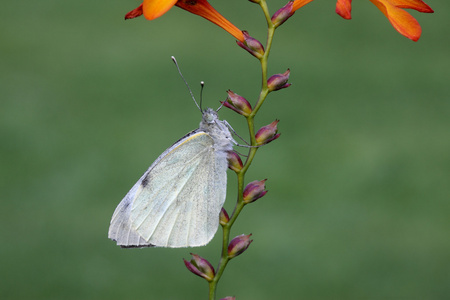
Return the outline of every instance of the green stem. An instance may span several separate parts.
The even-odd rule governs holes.
[[[238,199],[235,207],[230,219],[227,224],[223,226],[223,240],[221,257],[213,280],[209,284],[209,299],[214,300],[217,285],[230,259],[228,256],[228,247],[230,240],[230,236],[231,228],[241,212],[245,205],[243,198],[245,175],[253,160],[258,149],[257,147],[253,147],[249,149],[249,154],[242,169],[237,173],[238,179]],[[266,19],[268,27],[267,39],[265,52],[263,56],[260,60],[262,75],[262,84],[260,94],[252,113],[247,118],[247,123],[252,146],[256,146],[255,132],[254,125],[254,118],[265,100],[270,91],[267,86],[267,71],[268,59],[271,48],[275,30],[276,28],[273,24],[270,17],[268,8],[265,0],[261,0],[260,4]]]
[[[271,49],[275,31],[276,27],[274,25],[271,20],[265,0],[260,1],[260,5],[265,14],[268,27],[267,38],[265,50],[264,54],[260,59],[262,74],[262,86],[259,98],[252,112],[249,117],[253,118],[259,110],[264,101],[269,93],[267,82],[267,72],[268,60]]]

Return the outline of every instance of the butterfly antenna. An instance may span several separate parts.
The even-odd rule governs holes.
[[[204,81],[201,81],[200,84],[201,84],[200,97],[200,109],[202,106],[203,94],[203,90],[205,85]]]
[[[199,109],[201,112],[201,106],[199,106],[187,82],[182,74],[182,73],[176,60],[174,56],[171,56],[172,61],[173,61],[176,66],[178,70],[179,74],[183,80],[188,89],[191,96],[196,105]]]

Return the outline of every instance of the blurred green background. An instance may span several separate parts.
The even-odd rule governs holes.
[[[258,127],[279,118],[280,139],[259,151],[246,180],[267,179],[268,195],[245,209],[231,234],[253,233],[254,241],[246,253],[231,262],[219,286],[217,296],[237,295],[238,299],[449,299],[450,287],[450,2],[428,0],[436,14],[412,13],[422,25],[423,35],[417,44],[399,35],[370,1],[354,1],[353,20],[345,21],[334,13],[334,1],[315,1],[303,8],[277,32],[269,67],[270,73],[281,73],[290,67],[292,87],[270,95],[257,118]],[[207,283],[187,271],[182,261],[192,251],[217,264],[220,245],[218,235],[208,247],[189,249],[121,249],[106,237],[111,216],[119,201],[158,155],[187,132],[198,127],[200,116],[169,57],[175,55],[196,96],[199,92],[199,81],[205,80],[204,106],[218,107],[228,88],[254,102],[259,90],[259,66],[256,60],[236,45],[233,37],[203,19],[176,8],[152,23],[141,18],[125,22],[122,16],[141,2],[137,1],[98,1],[3,1],[0,12],[0,80],[1,194],[0,299],[207,299]],[[225,17],[260,40],[265,40],[265,22],[257,6],[247,1],[210,1]],[[247,134],[243,118],[225,108],[220,112],[242,136]],[[229,172],[229,196],[225,208],[232,209],[236,194],[234,173]],[[268,2],[273,12],[286,1],[274,0]]]

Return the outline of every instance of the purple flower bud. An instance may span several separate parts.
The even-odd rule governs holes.
[[[245,40],[244,42],[238,41],[237,42],[237,43],[240,47],[244,49],[254,56],[259,59],[261,59],[264,54],[264,48],[262,44],[257,40],[253,38],[249,35],[247,31],[243,31],[244,36]]]
[[[251,234],[247,235],[241,235],[234,238],[230,243],[228,247],[228,256],[230,259],[235,257],[241,254],[248,248],[250,244],[253,240],[250,240],[250,238]]]
[[[263,179],[265,180],[249,182],[245,188],[243,194],[243,202],[247,204],[255,201],[260,198],[264,196],[267,192],[265,189],[265,183],[267,179]]]
[[[225,209],[222,207],[219,218],[219,221],[220,225],[225,226],[229,221],[229,216]]]
[[[250,103],[243,97],[235,93],[228,89],[227,94],[228,92],[228,96],[227,100],[222,104],[227,107],[242,115],[247,116],[252,112],[252,109]]]
[[[229,168],[237,173],[238,172],[243,168],[243,163],[240,157],[236,152],[230,151],[229,150],[227,158],[228,160],[228,166]]]
[[[185,264],[189,271],[205,279],[209,282],[213,280],[215,275],[215,273],[214,269],[210,263],[205,259],[195,254],[191,253],[192,257],[193,258],[189,261],[185,261],[187,260],[183,259]]]
[[[280,120],[275,120],[275,121],[271,123],[268,125],[261,127],[258,131],[255,136],[256,142],[259,146],[260,145],[266,144],[278,138],[280,135],[277,131],[277,125],[279,121]]]
[[[294,14],[293,7],[293,1],[289,1],[287,4],[276,12],[275,13],[271,18],[272,23],[277,27],[281,25],[282,24]]]
[[[288,69],[287,71],[281,74],[276,74],[270,77],[267,82],[269,90],[271,91],[275,91],[281,89],[289,87],[291,84],[286,82],[289,80],[290,70]]]
[[[236,300],[236,297],[232,296],[228,296],[226,297],[219,300]]]

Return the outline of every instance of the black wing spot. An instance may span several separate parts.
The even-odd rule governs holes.
[[[141,185],[143,186],[141,187],[146,187],[148,185],[149,179],[148,177],[150,176],[146,176],[142,181]]]

